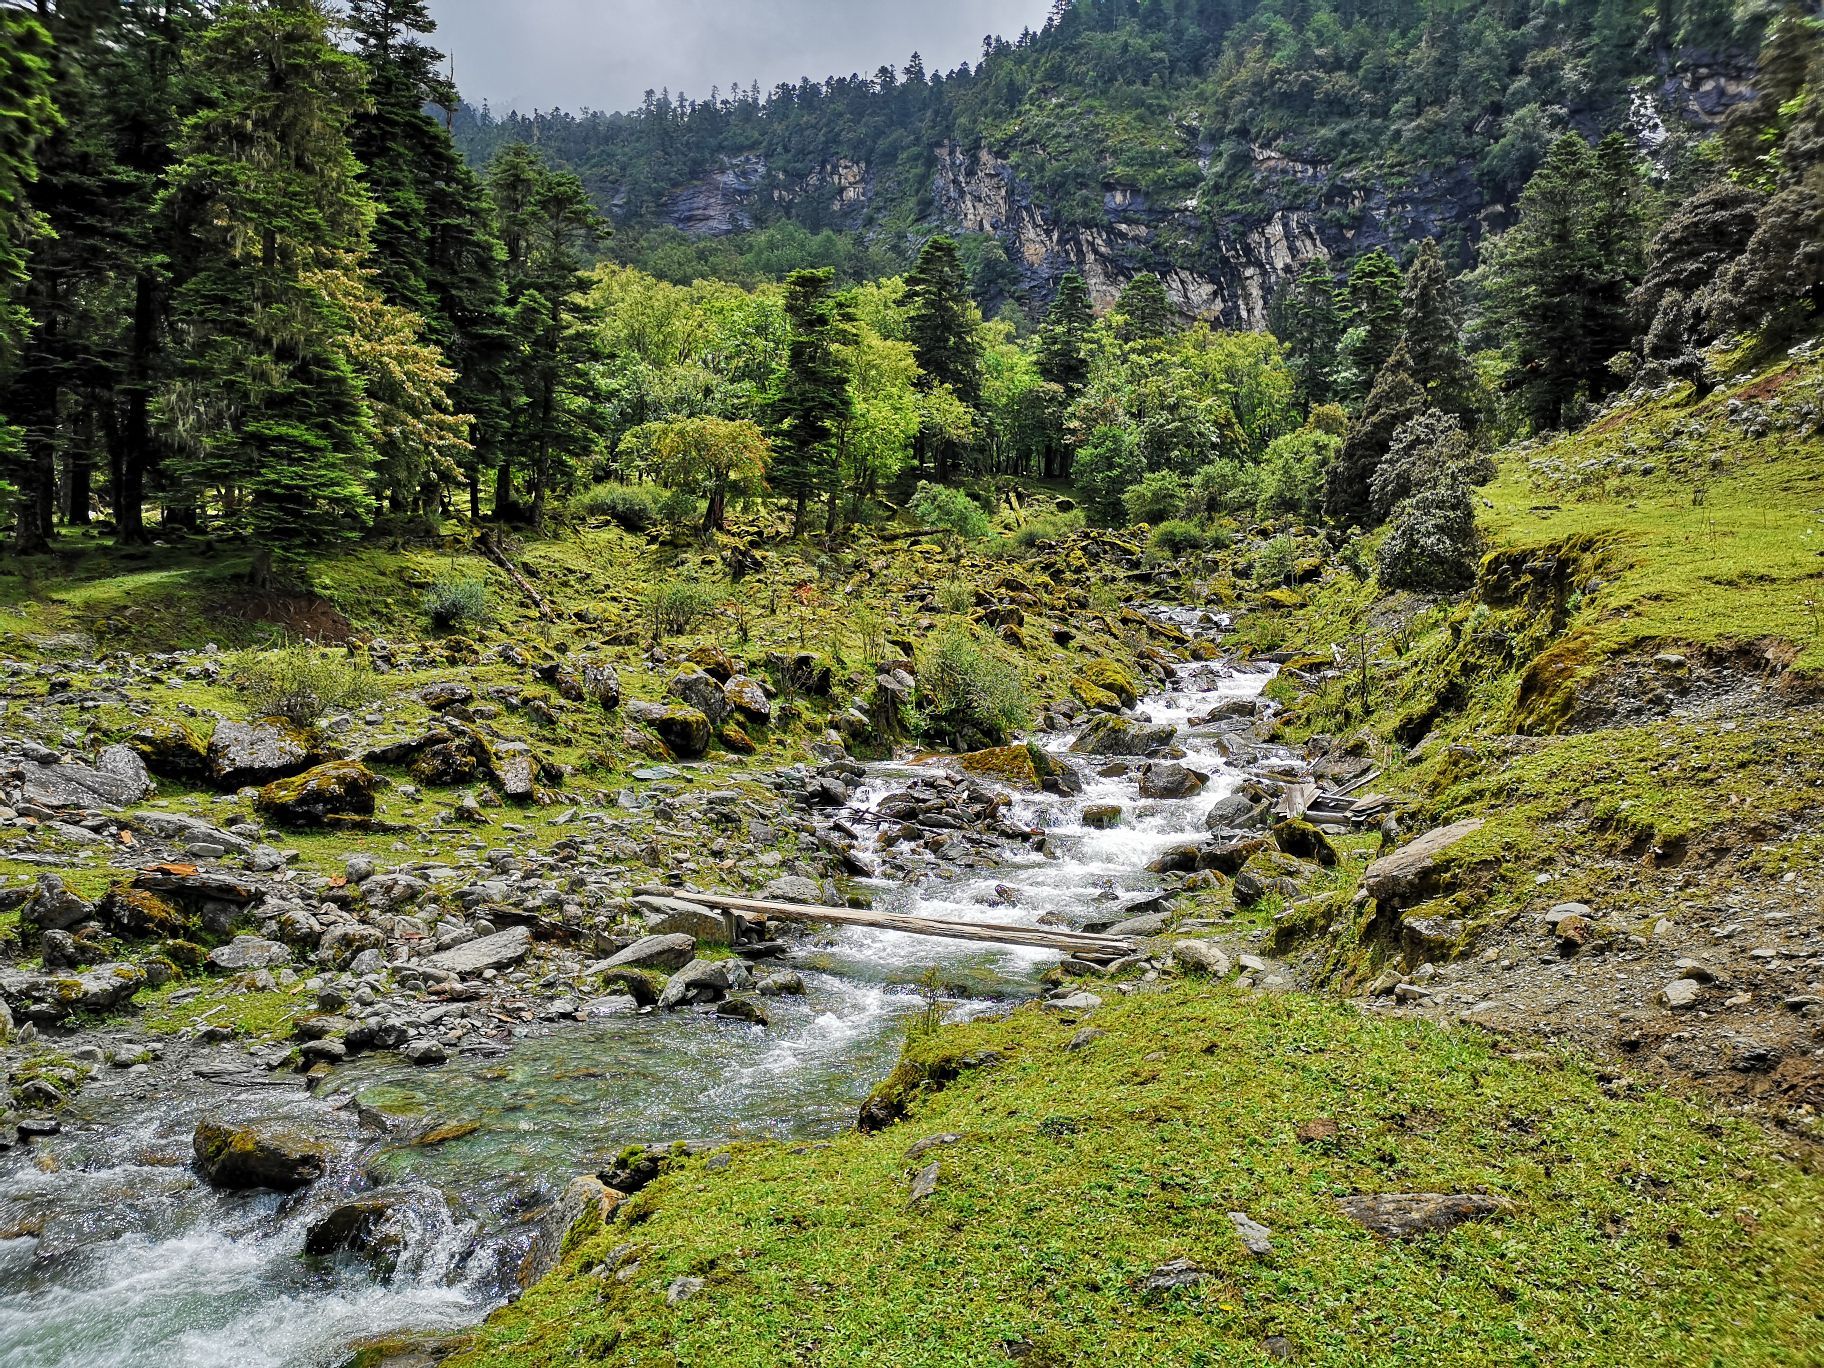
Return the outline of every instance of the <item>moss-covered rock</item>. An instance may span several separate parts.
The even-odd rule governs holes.
[[[260,790],[255,804],[262,815],[280,824],[294,826],[322,826],[373,816],[378,778],[361,763],[353,761],[338,761],[316,767],[297,777],[273,781]]]
[[[682,705],[636,703],[628,706],[627,713],[633,720],[650,728],[674,756],[690,759],[700,758],[707,752],[714,737],[714,730],[708,716],[698,708]]]
[[[198,922],[174,901],[156,892],[122,883],[112,889],[101,904],[99,910],[115,934],[126,937],[186,938],[195,934]]]
[[[970,773],[993,779],[1014,787],[1035,791],[1040,790],[1042,777],[1035,763],[1031,748],[1021,744],[990,748],[969,753],[960,757],[959,762],[962,768]]]
[[[153,774],[162,777],[194,781],[208,777],[210,771],[208,747],[203,738],[185,724],[165,719],[155,719],[147,722],[127,740],[127,745],[138,754]]]
[[[288,1193],[310,1185],[323,1176],[332,1153],[327,1145],[288,1127],[231,1126],[207,1119],[198,1125],[192,1140],[199,1174],[214,1188],[235,1191],[268,1189]]]
[[[1121,707],[1131,708],[1137,705],[1140,692],[1139,682],[1131,670],[1117,661],[1102,659],[1086,663],[1071,683],[1072,690],[1086,706],[1097,707],[1106,705],[1090,700],[1101,695],[1111,695]]]

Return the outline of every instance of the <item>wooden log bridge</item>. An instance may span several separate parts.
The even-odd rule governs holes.
[[[841,908],[754,899],[662,886],[643,887],[636,892],[693,903],[707,908],[745,914],[756,919],[872,928],[923,936],[1051,949],[1075,958],[1093,961],[1112,961],[1138,952],[1138,941],[1127,938],[1063,929],[1001,923],[954,921],[861,909]]]

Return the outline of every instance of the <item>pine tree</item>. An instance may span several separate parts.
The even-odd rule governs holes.
[[[362,101],[360,64],[332,43],[328,15],[315,0],[230,0],[196,48],[194,63],[202,89],[202,108],[186,122],[164,203],[183,246],[174,311],[177,370],[159,405],[176,446],[175,472],[193,500],[219,496],[222,521],[247,533],[255,549],[253,580],[267,582],[277,553],[361,527],[370,513],[366,478],[374,457],[374,429],[356,373],[340,340],[349,326],[323,276],[356,273],[367,246],[373,211],[347,140],[348,119]],[[356,280],[338,283],[341,291],[365,288]]]
[[[25,282],[29,245],[43,230],[42,220],[26,196],[35,175],[38,144],[55,128],[59,117],[52,98],[53,78],[49,34],[33,19],[14,10],[0,10],[0,378],[5,378],[14,365],[30,324],[29,314],[14,301]],[[24,466],[20,435],[0,412],[0,496],[29,472]],[[37,503],[28,480],[17,498],[17,550],[34,550],[43,543]]]
[[[1124,287],[1114,308],[1118,319],[1116,333],[1122,341],[1132,343],[1150,343],[1163,341],[1177,331],[1179,319],[1166,293],[1163,283],[1155,273],[1147,272],[1134,276]]]
[[[1413,376],[1413,365],[1404,343],[1400,341],[1379,374],[1358,416],[1351,421],[1340,451],[1325,472],[1323,503],[1325,516],[1335,527],[1368,526],[1373,523],[1372,482],[1399,429],[1427,411],[1426,395]]]
[[[772,407],[772,418],[779,435],[769,479],[773,489],[794,501],[793,536],[802,535],[810,499],[822,496],[834,498],[840,482],[839,462],[834,440],[849,400],[846,372],[837,354],[838,322],[832,291],[833,271],[827,269],[794,271],[787,279],[785,305],[789,329],[788,358]]]
[[[908,336],[922,373],[921,388],[944,387],[970,411],[980,408],[982,393],[982,343],[979,335],[980,315],[970,297],[955,241],[940,235],[926,242],[914,270],[908,275],[906,301]],[[920,441],[935,451],[934,472],[940,481],[949,478],[954,443],[944,435],[929,434]]]
[[[1755,231],[1766,196],[1750,187],[1726,180],[1708,185],[1679,205],[1651,240],[1642,282],[1632,294],[1629,302],[1643,357],[1653,361],[1678,364],[1679,369],[1691,371],[1698,352],[1720,335],[1723,324],[1713,316],[1716,285],[1727,268],[1744,252]]]
[[[1475,409],[1475,378],[1460,342],[1460,310],[1436,241],[1427,238],[1422,244],[1405,278],[1402,299],[1402,342],[1411,361],[1413,378],[1424,392],[1429,405],[1471,425]]]
[[[1036,371],[1045,384],[1030,403],[1039,407],[1037,421],[1041,430],[1043,472],[1046,478],[1059,478],[1069,473],[1063,428],[1063,413],[1086,389],[1090,375],[1089,333],[1096,319],[1084,279],[1073,270],[1062,278],[1057,295],[1037,333]]]

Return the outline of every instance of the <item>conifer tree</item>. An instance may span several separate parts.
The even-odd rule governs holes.
[[[769,478],[772,488],[794,501],[793,536],[802,534],[810,499],[821,496],[834,497],[839,484],[838,457],[834,440],[848,402],[847,374],[837,353],[838,320],[832,292],[833,272],[828,269],[794,271],[786,281],[785,309],[789,327],[788,358],[771,411],[779,436]]]
[[[1643,279],[1630,298],[1630,307],[1639,337],[1638,349],[1646,359],[1667,364],[1675,373],[1691,373],[1700,368],[1696,353],[1719,335],[1723,325],[1715,316],[1715,293],[1722,274],[1743,253],[1754,234],[1765,197],[1754,188],[1725,179],[1706,186],[1679,206],[1654,236],[1649,247]]]
[[[979,409],[982,396],[982,345],[979,333],[980,316],[971,299],[954,240],[942,235],[926,241],[914,270],[908,275],[906,301],[908,337],[921,371],[921,387],[929,390],[944,386],[966,409]],[[920,442],[935,452],[934,469],[939,481],[949,478],[954,443],[943,434],[927,433]]]
[[[1178,319],[1159,277],[1155,273],[1147,272],[1135,276],[1124,287],[1117,302],[1115,311],[1118,317],[1117,335],[1122,341],[1132,343],[1162,342],[1177,330]]]
[[[5,378],[15,363],[31,319],[15,300],[25,280],[25,265],[31,241],[42,231],[42,221],[26,196],[36,173],[35,153],[42,139],[55,127],[58,117],[53,98],[49,35],[33,18],[13,10],[0,10],[0,380]],[[16,550],[36,550],[42,543],[42,529],[29,485],[22,497],[17,491],[24,474],[20,434],[0,411],[0,498],[13,489],[16,501]]]
[[[1372,482],[1398,431],[1427,410],[1425,393],[1413,376],[1412,360],[1403,341],[1396,345],[1356,418],[1351,421],[1342,446],[1325,473],[1323,504],[1325,516],[1335,527],[1370,526],[1373,521]]]
[[[1041,430],[1043,473],[1048,479],[1067,475],[1069,464],[1063,429],[1064,412],[1086,389],[1090,375],[1089,334],[1096,320],[1084,278],[1073,271],[1062,277],[1057,295],[1038,331],[1035,366],[1038,375],[1046,384],[1036,389],[1030,403],[1040,409],[1038,423]]]
[[[1452,415],[1466,425],[1471,423],[1475,407],[1475,377],[1460,343],[1459,307],[1436,241],[1428,239],[1423,242],[1404,280],[1401,340],[1412,363],[1412,376],[1426,395],[1428,405]]]
[[[1340,349],[1345,368],[1339,387],[1344,397],[1355,402],[1364,398],[1400,340],[1403,316],[1403,275],[1397,262],[1385,249],[1377,248],[1358,257],[1352,265],[1343,293],[1345,330]]]
[[[216,495],[224,523],[246,532],[255,548],[254,581],[269,581],[276,553],[360,527],[369,513],[367,478],[374,456],[374,429],[359,380],[340,339],[349,325],[324,277],[356,273],[367,246],[373,211],[347,140],[349,118],[362,102],[360,64],[332,43],[328,13],[314,0],[230,0],[198,45],[193,62],[201,85],[202,106],[186,123],[164,203],[182,245],[174,310],[175,374],[160,402],[161,416],[176,445],[175,474],[196,501]],[[337,290],[364,289],[359,279],[339,282]]]
[[[1296,274],[1281,283],[1269,306],[1269,330],[1284,344],[1304,402],[1312,406],[1331,402],[1335,395],[1344,325],[1337,284],[1329,260],[1314,259],[1304,262]]]

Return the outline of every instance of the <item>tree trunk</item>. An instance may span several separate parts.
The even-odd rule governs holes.
[[[500,464],[495,468],[494,515],[497,520],[505,520],[511,513],[513,502],[513,479],[510,459],[503,455]]]
[[[89,526],[91,521],[90,508],[92,477],[92,456],[87,441],[76,441],[71,444],[66,456],[62,495],[63,511],[66,524],[72,526]]]
[[[702,535],[706,540],[714,533],[721,530],[724,524],[726,507],[726,488],[719,484],[712,488],[706,503],[706,509],[702,527]]]

